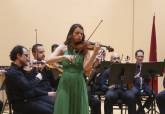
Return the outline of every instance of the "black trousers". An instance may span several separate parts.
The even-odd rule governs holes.
[[[38,98],[35,99],[38,100],[36,99],[41,100],[51,105],[54,105],[55,101],[55,97],[47,96],[42,96]]]
[[[135,114],[136,112],[136,100],[135,95],[132,91],[126,90],[124,90],[120,88],[115,88],[117,89],[108,90],[105,96],[104,108],[105,114],[111,114],[113,110],[113,105],[116,104],[118,99],[121,99],[123,102],[124,103],[128,106],[128,114]]]
[[[91,109],[91,114],[101,114],[101,102],[98,97],[97,95],[90,95],[89,98],[89,105]]]
[[[19,113],[23,114],[21,113],[26,114],[53,114],[54,106],[55,105],[48,102],[50,100],[49,98],[48,100],[46,95],[44,99],[44,95],[43,97],[40,98],[42,99],[37,98],[32,100],[26,101],[28,102],[23,102],[13,103],[13,110],[17,112],[21,112]],[[43,101],[45,100],[47,99],[47,101]]]

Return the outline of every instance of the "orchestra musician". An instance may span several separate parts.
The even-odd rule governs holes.
[[[43,77],[38,86],[40,89],[48,92],[49,91],[55,91],[55,79],[53,74],[51,70],[51,69],[44,65],[42,66],[44,67],[40,69],[36,68],[32,70],[35,70],[41,73],[42,77]],[[39,62],[45,61],[45,52],[43,44],[34,44],[32,47],[32,54],[34,58],[33,62],[34,61]],[[46,98],[44,95],[43,100],[44,100],[49,103],[53,106],[54,106],[54,97],[47,96]]]
[[[159,108],[160,114],[165,114],[165,90],[161,91],[156,97],[156,100],[158,108]],[[163,82],[163,86],[165,89],[165,78],[164,76]]]
[[[110,85],[108,79],[109,79],[109,75],[111,72],[111,68],[107,68],[109,69],[106,69],[103,73],[101,77],[101,86],[102,90],[106,92],[105,97],[104,106],[104,110],[105,114],[111,114],[113,110],[113,105],[116,104],[119,99],[121,99],[123,103],[127,105],[128,107],[128,114],[135,114],[136,112],[136,99],[134,93],[130,91],[127,87],[127,85],[122,84],[123,82],[121,81],[121,84],[118,84]],[[111,56],[110,64],[121,63],[121,59],[119,54],[117,53],[113,53]]]
[[[145,114],[145,112],[144,108],[145,108],[149,109],[151,105],[153,100],[152,95],[153,91],[152,93],[152,89],[151,89],[149,84],[150,80],[149,78],[143,78],[141,74],[142,65],[144,58],[144,51],[140,49],[135,52],[136,66],[136,70],[134,78],[135,78],[133,85],[133,88],[131,90],[137,97],[137,103],[139,107],[138,108],[137,113],[140,114]],[[149,96],[143,105],[142,104],[140,100],[140,96],[142,95],[146,95]]]
[[[11,50],[10,54],[10,58],[12,62],[10,67],[9,68],[6,73],[5,83],[6,85],[6,91],[8,98],[8,99],[12,105],[13,111],[18,113],[29,114],[52,114],[53,112],[53,105],[50,104],[43,100],[43,97],[51,96],[55,96],[55,92],[51,91],[45,91],[41,89],[40,89],[39,85],[43,78],[42,74],[38,72],[37,72],[35,76],[31,75],[31,74],[24,70],[24,66],[27,66],[29,61],[29,54],[27,48],[23,47],[25,46],[17,45]],[[32,78],[28,79],[30,78],[28,77],[34,77]]]

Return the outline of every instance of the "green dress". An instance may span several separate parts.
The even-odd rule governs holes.
[[[59,83],[57,91],[55,103],[54,110],[54,114],[89,114],[88,100],[86,83],[85,82],[83,75],[83,66],[84,56],[81,54],[77,54],[76,57],[74,64],[68,61],[64,61],[62,62],[64,71]],[[65,51],[64,54],[67,55],[72,55],[74,54],[70,51]]]

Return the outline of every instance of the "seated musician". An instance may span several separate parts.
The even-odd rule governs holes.
[[[161,91],[156,97],[156,100],[158,108],[159,108],[160,114],[165,114],[165,90]],[[164,89],[165,87],[165,78],[164,76],[163,83]]]
[[[10,53],[10,58],[12,62],[10,68],[7,70],[6,75],[5,81],[6,85],[6,90],[9,101],[12,103],[12,107],[15,113],[16,112],[26,114],[52,114],[53,112],[53,105],[48,103],[47,102],[43,100],[43,97],[51,96],[55,96],[55,92],[51,91],[45,91],[41,89],[40,89],[39,85],[43,78],[42,74],[37,72],[35,76],[30,75],[32,74],[24,70],[24,67],[28,65],[29,59],[29,54],[27,48],[19,45],[13,48]],[[28,77],[34,77],[32,78],[28,79],[30,78]]]
[[[149,84],[150,80],[150,78],[146,78],[144,79],[141,75],[141,71],[142,65],[144,58],[144,51],[142,50],[138,50],[135,52],[136,64],[137,64],[136,67],[135,78],[132,90],[131,91],[135,93],[138,99],[137,98],[137,103],[139,107],[138,111],[137,112],[137,113],[144,114],[145,114],[144,108],[145,108],[149,109],[151,105],[153,100],[152,95],[152,91]],[[142,105],[141,101],[138,100],[139,98],[142,94],[144,94],[148,96],[149,96],[145,103]]]
[[[104,110],[105,114],[111,114],[113,110],[113,105],[116,104],[119,99],[123,101],[122,102],[128,106],[128,114],[135,114],[136,112],[136,108],[135,97],[134,93],[128,90],[127,88],[128,87],[123,84],[121,85],[122,84],[117,84],[109,86],[110,85],[108,81],[109,76],[111,68],[109,68],[105,70],[101,77],[102,77],[101,79],[101,83],[103,91],[106,91],[105,98],[104,106]],[[120,57],[118,53],[113,53],[111,57],[110,64],[119,63],[121,62]]]
[[[96,91],[97,93],[100,89],[98,88],[100,87],[99,83],[101,72],[99,70],[99,66],[101,62],[105,60],[105,54],[106,54],[104,49],[100,49],[100,50],[97,56],[96,57],[95,61],[93,65],[93,69],[91,73],[90,78],[88,82],[89,90],[88,88],[89,100],[89,105],[91,109],[91,114],[101,114],[101,102],[99,98],[98,97]]]
[[[39,88],[43,90],[48,92],[49,91],[55,91],[57,87],[56,88],[55,81],[55,77],[52,72],[51,68],[48,67],[50,66],[45,66],[43,63],[43,69],[41,64],[41,69],[34,69],[37,70],[42,74],[43,78],[39,84]],[[34,61],[41,62],[45,60],[45,52],[43,44],[34,44],[32,47],[32,52],[34,59]],[[47,96],[46,98],[44,95],[43,100],[44,100],[53,105],[54,105],[54,97]]]

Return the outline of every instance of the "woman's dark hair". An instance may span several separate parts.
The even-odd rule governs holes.
[[[70,29],[67,35],[66,41],[64,43],[66,46],[67,44],[68,50],[73,50],[71,45],[72,43],[72,39],[73,33],[77,27],[78,28],[79,28],[83,30],[84,31],[83,27],[79,24],[73,24],[70,28]],[[83,32],[83,34],[82,41],[86,40],[85,39],[85,36]]]
[[[17,54],[18,54],[22,55],[23,53],[23,48],[27,49],[23,46],[19,45],[18,45],[16,46],[11,50],[10,54],[10,58],[13,62],[14,61],[17,59]]]

